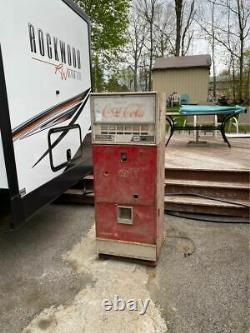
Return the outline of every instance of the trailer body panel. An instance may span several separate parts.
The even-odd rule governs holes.
[[[71,183],[79,180],[79,164],[84,168],[84,161],[88,160],[90,156],[85,156],[82,144],[89,132],[90,125],[89,96],[91,90],[89,22],[84,13],[70,0],[27,0],[15,2],[0,2],[0,39],[2,70],[0,71],[1,91],[6,98],[1,100],[4,120],[0,123],[4,147],[11,136],[12,140],[16,177],[12,178],[10,169],[6,166],[10,190],[12,187],[11,201],[15,202],[19,199],[33,202],[32,196],[35,192],[36,200],[40,201],[41,205],[52,200],[64,191],[66,182],[62,181],[62,187],[58,178],[63,177],[70,171]],[[46,193],[46,184],[56,183],[57,188],[53,197]],[[12,152],[3,147],[5,161]],[[6,183],[1,172],[0,189]],[[0,150],[0,167],[3,163],[3,157]],[[39,208],[39,202],[35,202],[34,209]],[[9,123],[9,130],[2,124]],[[19,205],[25,208],[29,203]],[[40,199],[37,193],[41,188]]]

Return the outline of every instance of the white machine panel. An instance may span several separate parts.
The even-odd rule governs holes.
[[[157,96],[155,92],[151,92],[147,93],[123,93],[91,94],[92,133],[92,143],[108,143],[112,144],[116,143],[147,144],[155,144],[157,139],[157,134],[155,130],[156,126],[157,118],[156,110]]]

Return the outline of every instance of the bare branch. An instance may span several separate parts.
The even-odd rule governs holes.
[[[214,38],[217,42],[224,46],[228,51],[236,57],[239,58],[239,55],[232,50],[228,45],[227,43],[220,39],[215,35]],[[212,33],[207,29],[206,30],[205,26],[201,25],[198,20],[195,19],[196,22],[201,28],[208,36],[212,37]]]

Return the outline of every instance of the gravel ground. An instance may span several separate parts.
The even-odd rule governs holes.
[[[247,333],[249,325],[248,307],[249,291],[249,229],[248,225],[217,224],[201,222],[166,216],[166,226],[167,236],[157,268],[146,267],[135,263],[126,263],[115,260],[101,260],[95,257],[94,238],[94,207],[66,205],[52,205],[44,208],[26,224],[16,231],[9,231],[5,219],[0,222],[0,333],[39,332],[92,333],[94,329],[101,332],[131,332],[212,333]],[[129,311],[104,313],[100,306],[101,299],[107,296],[112,299],[119,294],[125,299],[134,298],[150,299],[149,309],[144,316]]]

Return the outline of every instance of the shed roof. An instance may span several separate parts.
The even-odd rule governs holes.
[[[210,68],[211,64],[211,59],[210,55],[204,55],[184,56],[179,57],[157,58],[154,65],[153,70],[170,69],[184,68],[203,67]]]

